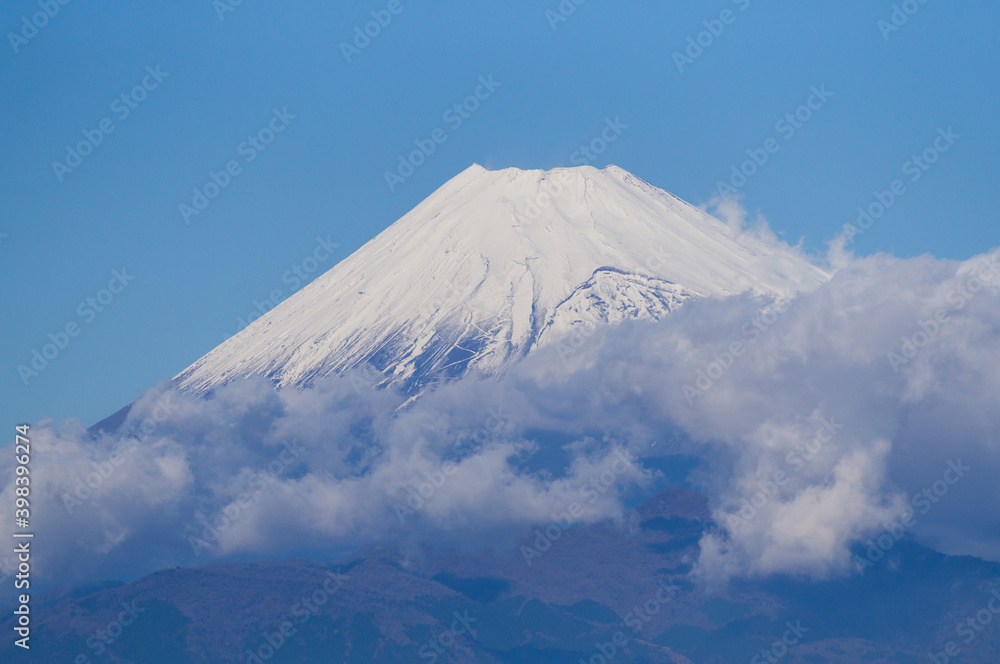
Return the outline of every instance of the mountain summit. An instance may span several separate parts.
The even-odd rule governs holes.
[[[303,387],[315,379],[369,363],[384,373],[387,380],[412,388],[469,372],[495,376],[532,349],[560,338],[576,326],[634,318],[660,319],[690,297],[724,296],[744,292],[784,296],[819,286],[829,276],[788,245],[735,229],[616,166],[599,169],[587,166],[546,171],[509,168],[492,172],[475,164],[443,185],[422,203],[339,264],[174,377],[182,388],[200,394],[235,378],[262,374],[280,386]]]

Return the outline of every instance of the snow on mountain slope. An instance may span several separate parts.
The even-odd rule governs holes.
[[[602,322],[616,323],[629,319],[657,320],[675,309],[692,294],[682,287],[668,281],[644,275],[623,273],[612,268],[601,268],[586,282],[575,289],[569,297],[555,308],[539,335],[537,345],[541,346],[559,340],[579,328],[589,328]]]
[[[281,386],[305,386],[314,379],[370,362],[392,380],[416,387],[470,371],[495,376],[532,348],[555,340],[585,320],[616,321],[631,317],[659,319],[689,297],[723,296],[747,291],[785,296],[820,285],[829,276],[788,246],[737,231],[675,197],[613,165],[601,170],[588,166],[547,171],[510,168],[491,172],[476,164],[450,180],[417,207],[335,267],[175,377],[180,386],[198,394],[237,377],[262,374]]]

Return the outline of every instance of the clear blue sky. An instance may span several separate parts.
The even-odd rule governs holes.
[[[340,247],[315,266],[312,278],[366,242],[466,166],[546,168],[569,165],[575,149],[597,137],[609,117],[629,126],[593,164],[615,163],[693,203],[704,203],[747,153],[774,137],[778,149],[742,188],[747,207],[764,212],[777,232],[815,252],[894,180],[905,179],[906,191],[853,249],[964,258],[1000,244],[1000,224],[991,196],[1000,178],[996,123],[1000,83],[997,2],[930,0],[893,32],[878,26],[894,12],[890,0],[819,3],[716,0],[696,3],[584,1],[565,22],[552,19],[558,0],[493,3],[367,0],[359,3],[271,3],[249,0],[224,13],[220,2],[67,3],[53,17],[36,16],[37,32],[23,24],[41,10],[37,1],[10,0],[0,17],[0,109],[4,124],[0,181],[0,305],[6,316],[0,334],[0,411],[3,427],[44,417],[78,417],[89,425],[133,400],[157,380],[167,379],[215,346],[277,288],[286,297],[296,285],[288,270],[308,268],[320,236]],[[390,191],[383,174],[439,127],[447,138],[405,182]],[[187,225],[178,208],[233,159],[239,174]],[[16,370],[71,322],[78,334],[26,387]],[[939,127],[961,135],[915,183],[904,172],[904,162],[933,144]],[[789,138],[775,124],[806,101],[814,84],[835,93]],[[389,5],[400,12],[348,63],[341,45]],[[70,172],[52,165],[104,121],[113,130]],[[500,85],[462,123],[443,115],[491,75]],[[674,57],[705,29],[704,20],[721,33],[680,73]],[[99,314],[88,305],[122,267],[135,278]],[[280,130],[262,151],[243,141],[271,123],[274,109],[286,109],[295,119],[274,120]]]

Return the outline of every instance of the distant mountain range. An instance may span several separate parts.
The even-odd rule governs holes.
[[[630,512],[624,522],[568,528],[546,544],[544,528],[499,552],[472,554],[425,550],[418,554],[381,549],[362,551],[344,560],[222,563],[194,569],[167,569],[132,583],[112,584],[35,607],[34,662],[140,662],[144,664],[217,664],[231,662],[443,663],[538,664],[590,662],[712,664],[779,662],[819,664],[923,664],[949,640],[959,641],[963,664],[995,664],[1000,642],[996,630],[977,631],[971,644],[956,635],[956,626],[982,611],[999,591],[1000,566],[969,558],[946,557],[904,540],[862,576],[816,583],[785,578],[736,583],[714,594],[688,578],[701,535],[710,525],[705,498],[687,489],[673,487]],[[0,643],[3,661],[18,661],[10,638]],[[12,621],[6,619],[0,630],[10,634]]]

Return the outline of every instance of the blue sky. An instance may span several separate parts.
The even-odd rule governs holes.
[[[570,165],[573,153],[599,136],[608,118],[628,125],[593,165],[614,163],[695,204],[705,203],[740,164],[772,138],[777,148],[740,189],[748,209],[761,211],[782,236],[815,252],[898,179],[906,190],[852,247],[855,252],[966,258],[1000,244],[996,210],[988,195],[1000,176],[996,127],[1000,54],[995,35],[1000,6],[986,1],[952,4],[930,0],[890,32],[893,2],[773,3],[720,0],[694,5],[586,1],[558,22],[559,1],[493,3],[368,1],[341,8],[245,1],[228,12],[212,1],[89,4],[71,0],[34,31],[23,24],[42,10],[38,2],[15,0],[0,15],[0,111],[5,121],[0,179],[0,305],[7,314],[0,336],[0,389],[3,427],[44,417],[77,417],[89,425],[130,402],[156,381],[169,378],[233,333],[259,301],[289,296],[302,281],[330,268],[467,166],[545,168]],[[445,138],[405,182],[390,190],[384,174],[440,128]],[[70,324],[77,334],[26,386],[17,370]],[[236,173],[202,212],[185,220],[178,206],[186,204],[233,161]],[[808,100],[815,85],[834,94],[790,135],[776,124]],[[372,11],[392,18],[349,63],[341,46],[373,19]],[[492,76],[497,85],[461,123],[445,113]],[[913,182],[913,161],[950,128],[955,138]],[[102,133],[112,129],[67,173],[67,148]],[[675,56],[707,29],[702,52],[679,68]],[[134,277],[123,289],[114,271]],[[260,131],[267,145],[246,142]],[[88,298],[108,302],[98,313]]]

